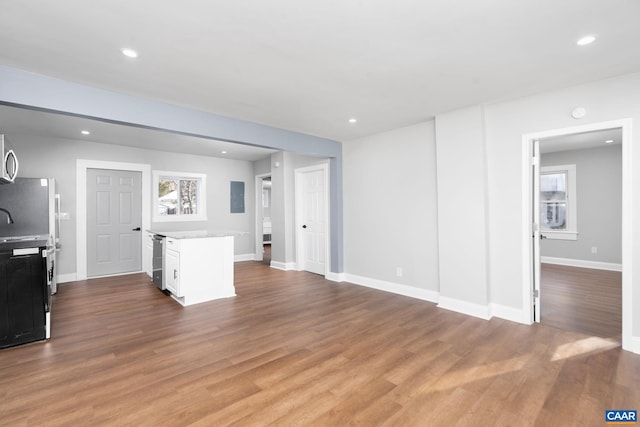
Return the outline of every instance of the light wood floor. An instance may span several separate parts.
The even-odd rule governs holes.
[[[52,340],[0,351],[0,425],[5,426],[183,426],[342,425],[445,426],[603,426],[605,409],[640,409],[640,356],[625,352],[611,341],[542,325],[527,326],[498,319],[486,321],[437,308],[434,304],[362,287],[326,281],[316,274],[272,270],[260,262],[236,263],[236,297],[183,308],[156,289],[144,274],[62,284],[54,302]]]
[[[612,339],[621,340],[622,298],[622,273],[620,272],[564,266],[549,264],[541,264],[541,322],[548,325],[564,329]]]

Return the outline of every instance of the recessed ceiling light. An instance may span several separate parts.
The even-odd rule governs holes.
[[[606,144],[610,144],[614,142],[614,141],[610,139],[605,141]]]
[[[121,50],[122,54],[130,58],[137,58],[138,56],[138,52],[133,49],[129,48],[122,48]]]
[[[352,124],[357,122],[357,119],[355,118],[351,118],[348,120],[350,124],[351,122]]]
[[[222,154],[227,154],[227,151],[226,150],[222,150],[221,153]]]
[[[586,109],[583,107],[576,107],[572,112],[571,114],[573,118],[578,119],[579,119],[583,118],[586,114]]]
[[[81,134],[85,135],[89,135],[90,133],[91,132],[87,130],[83,130],[82,129]]]
[[[597,38],[593,35],[588,35],[579,39],[576,43],[579,46],[584,46],[593,43],[596,39]]]

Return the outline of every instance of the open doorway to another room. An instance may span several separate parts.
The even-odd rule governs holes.
[[[271,259],[271,245],[272,231],[271,208],[271,193],[272,185],[271,176],[266,176],[262,178],[262,233],[261,231],[262,238],[263,258],[262,260],[265,265],[270,265]]]
[[[266,173],[255,176],[255,195],[256,199],[255,208],[255,260],[270,266],[271,262],[272,228],[272,178],[270,173]]]
[[[540,323],[555,327],[610,339],[620,342],[622,327],[622,128],[616,128],[557,136],[539,140],[540,160],[539,180],[540,238]]]
[[[620,213],[613,221],[620,223],[620,262],[599,260],[594,264],[578,265],[579,268],[610,271],[604,268],[607,264],[619,265],[621,280],[621,325],[620,332],[622,349],[634,352],[634,344],[632,332],[632,286],[633,282],[631,265],[632,259],[632,238],[631,228],[633,215],[631,186],[633,173],[633,165],[631,157],[631,119],[615,120],[531,133],[522,135],[523,147],[522,153],[523,213],[522,219],[523,245],[523,320],[527,323],[540,322],[541,314],[540,308],[546,301],[541,294],[541,242],[545,241],[541,226],[540,182],[541,162],[539,149],[541,141],[551,142],[551,138],[610,130],[619,130],[621,137],[621,165],[616,172],[619,176],[621,201],[611,202],[620,207]],[[563,294],[563,298],[574,300],[582,312],[595,313],[587,307],[587,301],[593,298],[593,294],[588,294],[584,287],[585,279],[577,279],[581,284],[575,297],[570,298]],[[577,219],[577,238],[587,244],[587,255],[603,254],[604,246],[600,243],[588,242],[581,230],[581,210],[578,206]],[[602,196],[609,191],[605,188],[593,192]],[[555,223],[559,224],[563,221],[556,221],[559,217],[552,214],[550,218]],[[609,298],[613,293],[604,291]],[[594,185],[590,190],[595,190],[599,187]],[[608,203],[600,203],[605,209]],[[594,245],[596,254],[592,253]],[[547,252],[546,257],[552,256]]]

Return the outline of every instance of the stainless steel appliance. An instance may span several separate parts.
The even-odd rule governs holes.
[[[18,172],[19,163],[16,155],[8,141],[3,134],[0,134],[0,159],[1,163],[0,168],[0,184],[6,184],[14,182]]]
[[[163,280],[163,249],[165,241],[165,236],[154,234],[153,237],[153,247],[152,270],[152,279],[153,281],[159,289],[164,290],[166,289],[166,285]]]

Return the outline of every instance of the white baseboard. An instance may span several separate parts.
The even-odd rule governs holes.
[[[61,274],[57,276],[57,283],[63,283],[72,282],[77,280],[77,276],[76,273],[69,273],[67,274]]]
[[[253,254],[237,254],[239,255],[234,255],[234,262],[252,261],[255,260],[255,255]]]
[[[409,297],[432,302],[438,302],[439,294],[438,292],[390,282],[349,274],[344,274],[343,272],[344,281],[363,286]]]
[[[542,263],[552,264],[576,267],[585,268],[604,270],[615,271],[622,271],[622,264],[601,262],[595,261],[583,260],[569,259],[565,258],[549,257],[542,256],[540,259]]]
[[[297,270],[297,263],[294,262],[286,263],[275,261],[272,260],[270,263],[270,267],[276,269],[287,271]]]
[[[482,305],[447,297],[441,296],[439,297],[438,307],[441,308],[472,316],[487,320],[491,319],[491,313],[488,305]]]
[[[340,273],[328,272],[325,277],[325,279],[336,282],[342,282],[346,281],[345,273]]]
[[[629,350],[632,352],[636,354],[640,354],[640,337],[632,337],[631,340],[631,347]]]
[[[511,307],[493,303],[490,303],[490,313],[492,317],[496,317],[507,320],[519,323],[528,324],[528,322],[525,322],[524,319],[523,310]]]

